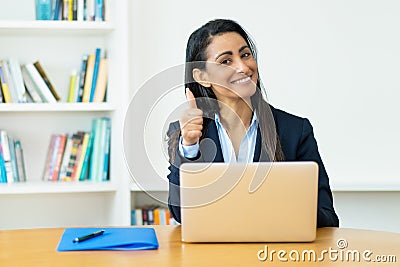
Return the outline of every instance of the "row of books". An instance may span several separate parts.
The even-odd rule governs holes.
[[[26,181],[25,163],[24,161],[23,152],[20,140],[15,139],[4,130],[0,130],[0,183],[7,183],[22,182]]]
[[[13,58],[6,60],[0,60],[0,103],[55,103],[62,100],[60,96],[49,76],[39,61],[32,63],[21,65],[17,59]],[[75,71],[75,76],[70,81],[70,87],[68,98],[68,102],[101,102],[105,101],[108,76],[108,63],[107,58],[101,56],[101,49],[97,48],[95,53],[83,56],[79,76]]]
[[[131,225],[176,225],[177,223],[170,215],[170,211],[167,209],[154,206],[147,206],[149,207],[144,207],[131,210]]]
[[[105,181],[109,179],[109,165],[110,151],[111,129],[111,119],[105,117],[92,120],[92,127],[91,132],[78,131],[72,134],[52,134],[47,153],[43,176],[43,180],[48,181],[83,181],[87,180],[94,181]]]
[[[0,61],[0,83],[1,87],[0,94],[0,103],[15,103],[38,102],[55,103],[61,99],[55,88],[53,83],[50,80],[47,74],[38,60],[34,63],[29,63],[21,66],[16,58]]]
[[[36,20],[55,20],[78,21],[106,21],[106,0],[36,0]]]
[[[81,63],[81,68],[78,74],[77,70],[73,70],[70,79],[70,83],[68,97],[67,102],[102,102],[106,100],[106,93],[108,77],[108,60],[106,56],[102,56],[101,48],[96,48],[95,53],[93,54],[87,54],[83,55]]]

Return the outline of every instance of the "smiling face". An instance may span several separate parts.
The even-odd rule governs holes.
[[[250,48],[243,37],[235,32],[227,32],[213,37],[212,41],[206,50],[207,62],[205,71],[198,71],[193,73],[197,81],[201,80],[206,87],[211,87],[218,100],[223,102],[235,100],[244,100],[249,101],[251,96],[256,92],[256,87],[258,76],[258,68],[256,60],[253,56]]]

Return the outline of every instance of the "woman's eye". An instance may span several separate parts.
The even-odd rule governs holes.
[[[230,59],[226,59],[222,61],[221,60],[220,64],[228,64],[232,61]]]
[[[243,56],[241,57],[246,58],[251,56],[251,53],[245,53],[241,55]]]

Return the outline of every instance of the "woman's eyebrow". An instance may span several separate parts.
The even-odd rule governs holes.
[[[230,51],[226,51],[216,56],[215,60],[216,60],[220,57],[227,54],[229,55],[233,55],[234,54]]]
[[[227,54],[227,55],[231,55],[233,54],[232,51],[226,51],[216,56],[215,60],[216,60],[220,57]],[[247,45],[242,46],[239,50],[238,49],[239,53],[243,51],[245,49],[250,47]]]
[[[239,52],[242,52],[244,49],[249,48],[247,45],[242,46],[239,50]]]

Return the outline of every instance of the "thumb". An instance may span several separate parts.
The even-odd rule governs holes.
[[[197,107],[194,95],[193,94],[188,87],[187,89],[186,87],[186,95],[189,105],[190,108],[197,109]]]

